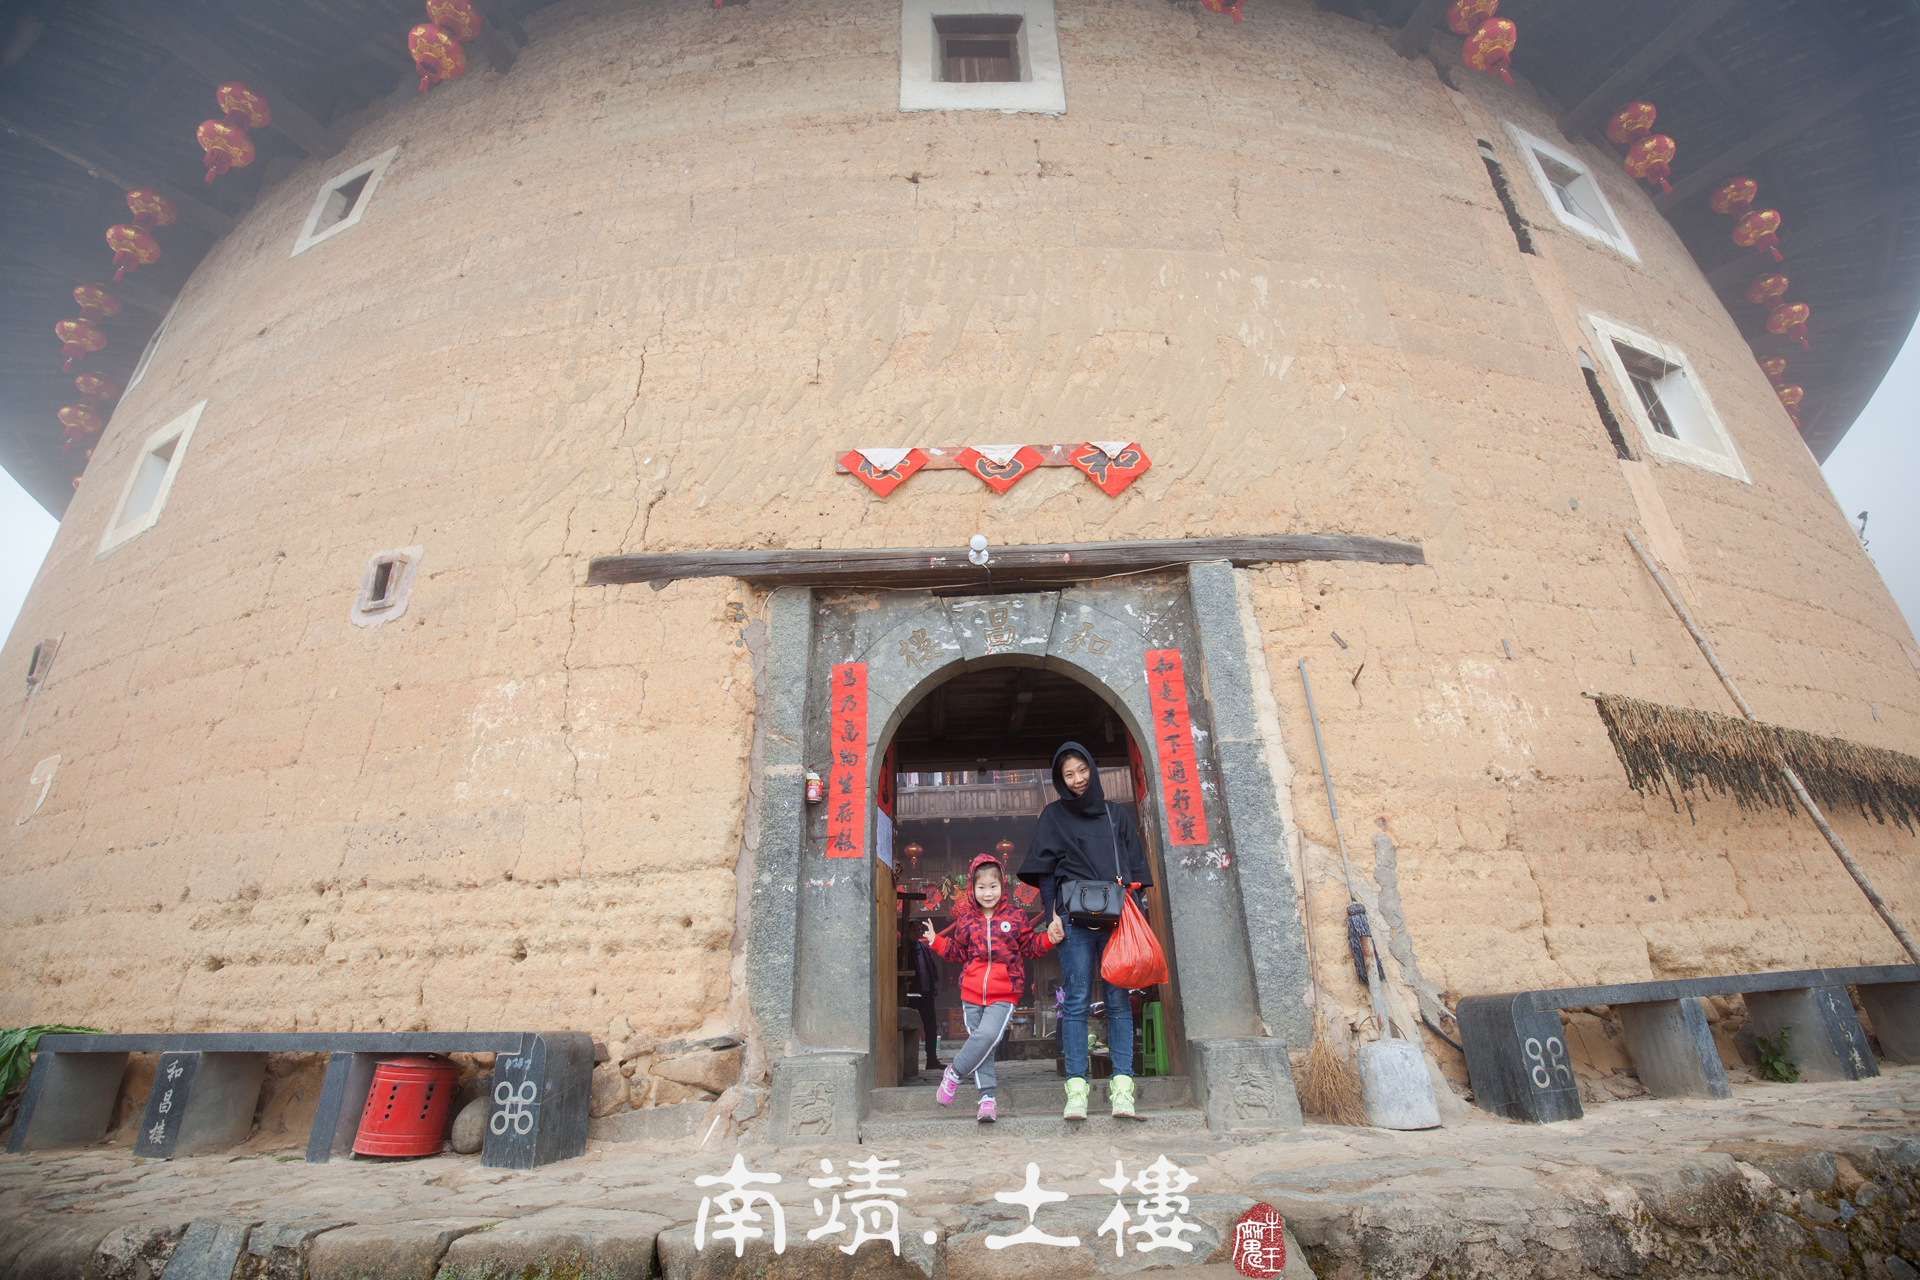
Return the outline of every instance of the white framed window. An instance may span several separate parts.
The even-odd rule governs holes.
[[[1562,225],[1609,246],[1636,262],[1639,256],[1586,163],[1568,151],[1547,142],[1509,123],[1506,127],[1549,208]]]
[[[164,507],[206,402],[201,401],[145,439],[102,537],[97,556],[106,554],[154,525]]]
[[[290,256],[296,256],[308,249],[357,224],[370,201],[384,173],[399,151],[397,146],[334,177],[323,183]]]
[[[174,304],[169,308],[144,348],[122,392],[123,396],[130,391],[141,381],[156,353],[174,315],[178,309],[179,303],[177,299]]]
[[[375,553],[368,562],[350,616],[353,626],[377,627],[404,614],[409,601],[411,588],[424,548],[417,546]]]
[[[983,110],[1059,114],[1066,110],[1053,0],[902,0],[900,110]]]
[[[1668,344],[1589,313],[1584,317],[1593,332],[1598,360],[1617,387],[1616,403],[1638,427],[1645,452],[1688,463],[1750,484],[1750,478],[1721,419],[1685,354]]]

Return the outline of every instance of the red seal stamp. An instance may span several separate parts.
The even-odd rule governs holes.
[[[1235,1223],[1231,1261],[1242,1276],[1263,1279],[1280,1275],[1286,1264],[1286,1250],[1283,1218],[1270,1204],[1262,1202],[1254,1205]]]

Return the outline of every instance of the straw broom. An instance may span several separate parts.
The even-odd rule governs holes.
[[[1334,1046],[1327,1019],[1321,1009],[1323,989],[1319,977],[1317,948],[1314,939],[1311,893],[1303,839],[1301,853],[1301,881],[1304,897],[1304,918],[1314,1010],[1313,1042],[1296,1086],[1303,1108],[1338,1125],[1365,1126],[1366,1122],[1360,1080],[1354,1062]],[[1304,659],[1300,665],[1303,687],[1307,685]]]

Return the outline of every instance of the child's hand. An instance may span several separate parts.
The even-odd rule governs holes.
[[[1064,940],[1064,928],[1059,918],[1056,914],[1051,921],[1047,931],[1047,936],[1052,945],[1058,945]]]
[[[929,944],[933,943],[936,939],[936,932],[931,922],[927,920],[922,920],[924,935],[923,940]]]

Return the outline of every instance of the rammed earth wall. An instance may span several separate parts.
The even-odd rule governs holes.
[[[1913,641],[1735,328],[1675,236],[1607,153],[1580,142],[1640,261],[1561,228],[1527,180],[1505,121],[1555,140],[1550,103],[1445,64],[1459,91],[1358,23],[1278,0],[1239,25],[1163,0],[1058,0],[1067,114],[898,113],[898,11],[888,4],[777,0],[724,8],[652,2],[555,5],[505,78],[483,66],[423,97],[407,86],[348,128],[348,149],[274,185],[193,275],[145,379],[118,405],[0,665],[23,673],[33,641],[65,633],[55,668],[0,776],[10,816],[37,761],[62,757],[43,806],[0,838],[0,1023],[61,1020],[122,1028],[631,1027],[648,1039],[740,1026],[735,867],[746,829],[754,692],[748,634],[764,599],[725,579],[620,589],[582,586],[592,555],[663,549],[955,545],[977,530],[999,543],[1343,531],[1422,542],[1425,568],[1317,564],[1246,572],[1324,941],[1343,907],[1294,661],[1308,656],[1356,861],[1390,832],[1406,921],[1423,969],[1446,993],[1897,958],[1891,941],[1801,821],[1709,802],[1695,824],[1629,792],[1583,690],[1725,709],[1707,671],[1621,539],[1643,522],[1577,362],[1589,311],[1685,350],[1752,480],[1649,462],[1701,614],[1762,717],[1899,750],[1920,747],[1920,683],[1901,646]],[[850,446],[1087,439],[1135,438],[1156,465],[1118,500],[1066,469],[1040,471],[998,499],[962,472],[924,473],[883,501],[831,466]],[[199,400],[208,402],[159,523],[102,559],[94,554],[142,439]],[[395,145],[400,150],[358,226],[290,259],[318,183]],[[369,555],[423,545],[406,617],[374,630],[347,621]],[[1895,907],[1920,917],[1910,834],[1835,815]],[[1476,140],[1500,155],[1543,252],[1519,253]]]

